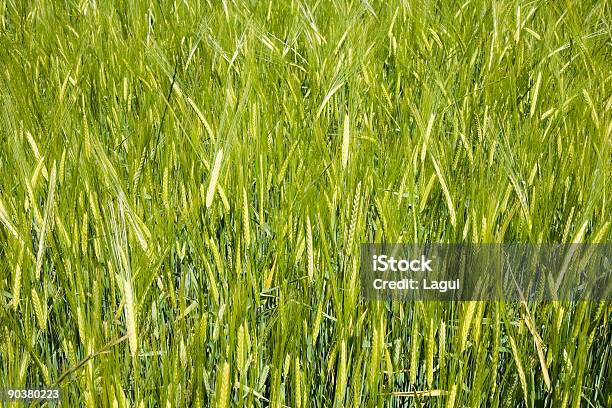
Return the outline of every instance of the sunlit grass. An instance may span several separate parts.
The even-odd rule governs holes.
[[[610,3],[606,1],[372,2],[368,1],[190,2],[93,1],[63,2],[0,0],[0,388],[61,386],[63,406],[275,406],[509,406],[611,406],[610,307],[608,303],[415,302],[389,303],[361,300],[359,293],[359,247],[363,242],[609,242],[611,237],[612,107]]]

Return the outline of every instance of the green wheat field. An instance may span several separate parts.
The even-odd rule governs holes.
[[[61,388],[60,402],[34,401],[31,406],[100,407],[612,407],[612,304],[592,301],[517,302],[398,302],[365,300],[360,296],[360,247],[362,243],[604,243],[612,241],[612,4],[609,0],[309,1],[208,0],[204,1],[0,0],[0,388]]]

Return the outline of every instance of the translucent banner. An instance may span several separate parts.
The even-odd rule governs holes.
[[[595,300],[612,301],[611,282],[612,244],[364,244],[361,248],[361,295],[368,299],[399,300],[506,300],[510,301]]]

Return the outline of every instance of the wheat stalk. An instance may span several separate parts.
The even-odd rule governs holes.
[[[348,162],[349,154],[350,132],[350,120],[347,112],[344,117],[343,129],[342,148],[342,168],[346,168]]]
[[[125,312],[126,326],[128,341],[132,358],[136,358],[138,349],[137,328],[137,324],[134,298],[131,280],[127,276],[124,280]]]
[[[205,204],[206,202],[206,208],[210,208],[212,203],[217,186],[218,179],[223,157],[223,149],[219,149],[216,155],[207,190]]]

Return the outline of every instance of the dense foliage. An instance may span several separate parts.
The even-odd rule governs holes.
[[[359,250],[363,242],[610,242],[612,205],[612,45],[610,1],[283,1],[42,1],[0,0],[0,388],[61,386],[61,406],[118,407],[335,406],[612,406],[610,303],[376,302],[359,298]]]

